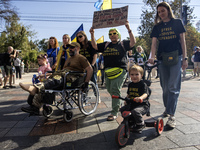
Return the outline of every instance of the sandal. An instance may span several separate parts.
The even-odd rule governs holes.
[[[118,116],[110,115],[107,117],[107,121],[112,121],[116,119],[117,117]]]

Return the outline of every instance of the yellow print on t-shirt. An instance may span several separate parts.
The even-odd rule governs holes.
[[[105,51],[104,52],[103,56],[114,56],[119,55],[119,53],[117,49],[113,48],[107,47]]]
[[[132,99],[136,97],[139,97],[140,96],[139,93],[135,92],[129,92],[129,97]]]
[[[90,56],[89,52],[85,49],[86,50],[80,49],[80,52],[79,53],[87,58],[91,57]]]
[[[161,29],[161,33],[159,34],[159,38],[157,39],[162,40],[168,40],[177,38],[176,34],[175,33],[172,29],[172,27],[167,27],[169,28],[163,28]]]

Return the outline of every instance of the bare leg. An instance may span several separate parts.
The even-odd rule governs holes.
[[[29,92],[31,96],[32,95],[35,95],[37,92],[37,88],[36,87],[32,85],[28,85],[21,83],[19,83],[20,87],[24,90]]]

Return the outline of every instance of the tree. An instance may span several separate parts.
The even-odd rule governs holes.
[[[10,24],[8,23],[12,22],[13,17],[14,15],[17,19],[18,17],[17,12],[15,10],[17,9],[13,8],[12,7],[10,3],[10,0],[0,0],[0,19],[2,23],[4,22],[6,24]],[[1,25],[1,29],[3,26],[4,25]]]

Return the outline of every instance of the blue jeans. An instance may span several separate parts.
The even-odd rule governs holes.
[[[165,66],[162,61],[159,62],[161,62],[159,66],[160,80],[160,84],[162,88],[163,92],[163,102],[166,109],[166,112],[171,115],[174,115],[176,110],[178,98],[179,96],[181,85],[181,56],[179,56],[179,59],[177,64],[172,66]]]
[[[93,74],[91,78],[91,81],[94,82],[97,88],[97,91],[99,91],[97,81],[97,72],[93,72]],[[94,93],[95,95],[97,94],[95,93]]]

